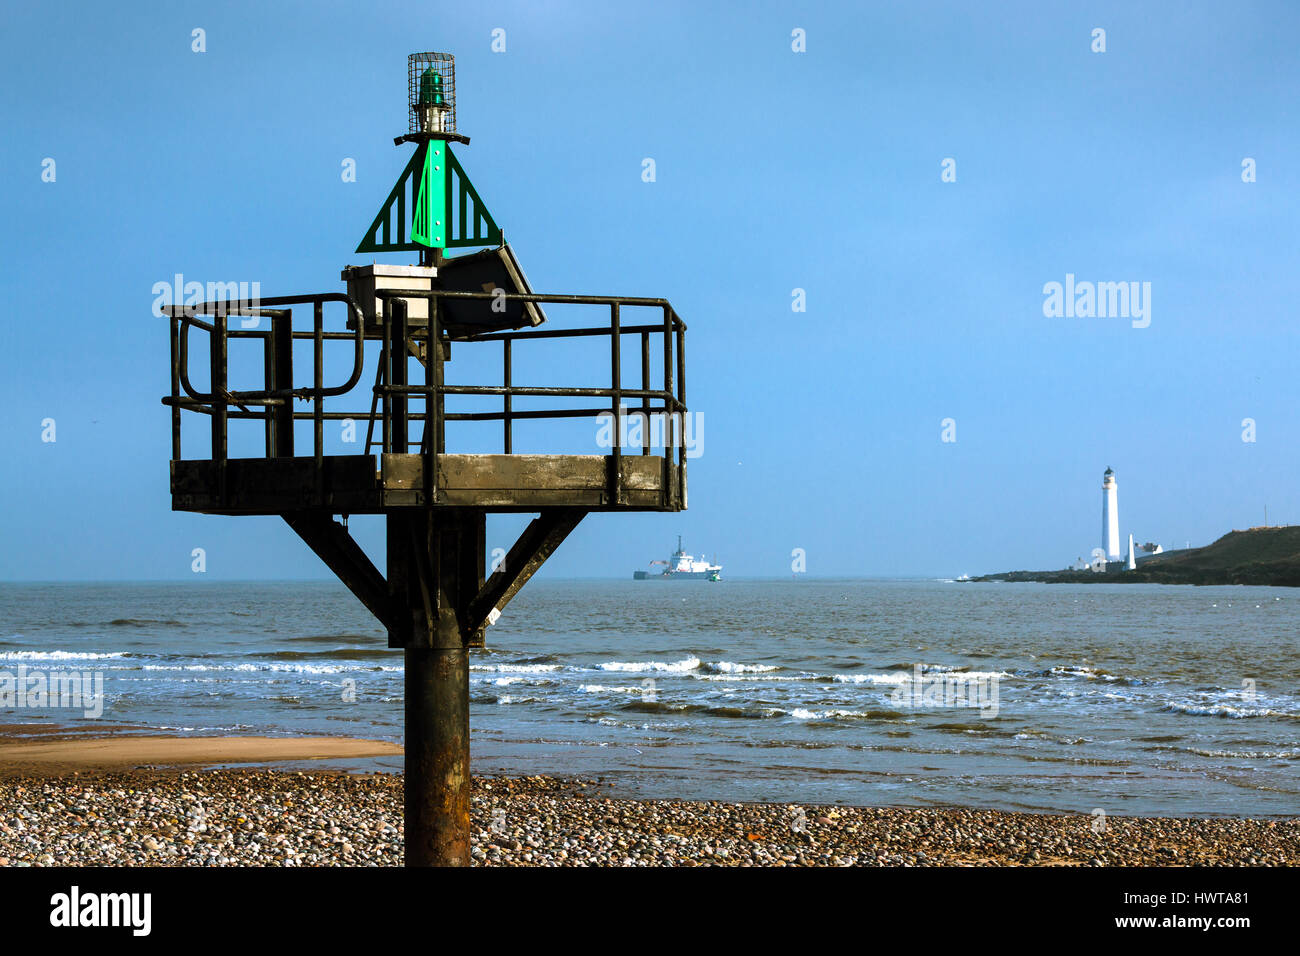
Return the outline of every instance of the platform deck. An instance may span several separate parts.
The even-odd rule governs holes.
[[[426,506],[425,457],[416,453],[372,455],[323,456],[319,470],[314,457],[271,457],[232,459],[221,462],[208,459],[184,459],[171,461],[172,510],[233,515],[272,515],[297,510],[328,509],[331,513],[370,514]],[[564,507],[598,511],[675,511],[685,509],[685,483],[677,467],[658,455],[620,455],[616,481],[613,455],[441,454],[435,457],[434,507],[464,507],[506,512],[535,512],[543,508]]]

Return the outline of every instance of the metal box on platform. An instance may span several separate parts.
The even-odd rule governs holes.
[[[364,316],[367,336],[377,336],[382,334],[383,303],[375,296],[378,290],[409,290],[423,292],[431,291],[438,272],[436,268],[428,266],[373,264],[361,266],[345,266],[340,277],[347,282],[348,294],[358,306]],[[408,299],[408,324],[413,327],[423,327],[428,325],[429,307],[428,300],[423,298]],[[350,320],[348,328],[355,328]]]

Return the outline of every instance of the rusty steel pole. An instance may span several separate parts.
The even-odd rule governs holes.
[[[476,594],[483,576],[482,552],[485,520],[481,512],[453,510],[437,518],[427,511],[405,519],[410,530],[406,585],[413,626],[405,645],[405,772],[404,785],[405,861],[407,866],[470,866],[470,790],[469,649],[473,636],[465,634],[465,612],[471,595]]]
[[[458,632],[453,635],[457,646],[405,649],[405,861],[407,866],[467,866],[470,862],[470,795],[468,654]]]

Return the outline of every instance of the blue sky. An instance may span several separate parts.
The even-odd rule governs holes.
[[[406,130],[405,54],[420,49],[456,54],[460,127],[474,141],[457,152],[540,291],[666,296],[688,322],[689,405],[704,416],[704,455],[691,463],[690,510],[682,515],[590,516],[550,562],[548,575],[624,575],[666,551],[680,532],[694,550],[719,554],[731,575],[788,575],[794,547],[815,575],[934,575],[1064,565],[1099,544],[1101,471],[1117,470],[1122,534],[1179,546],[1270,519],[1298,523],[1295,266],[1300,238],[1297,7],[1282,3],[745,4],[659,3],[342,4],[336,3],[5,4],[0,42],[3,296],[0,300],[0,579],[190,578],[190,549],[206,548],[209,578],[325,577],[327,573],[279,520],[176,515],[169,511],[166,327],[150,314],[153,284],[179,272],[195,279],[260,281],[263,295],[340,289],[338,275],[410,153],[390,140]],[[1124,318],[1045,318],[1043,286],[1070,273],[1082,280],[1151,282],[1151,325],[1137,330]],[[493,520],[489,546],[508,546],[519,521]],[[360,540],[373,548],[378,529],[354,521]],[[206,53],[191,52],[192,29],[206,30]],[[341,181],[343,159],[356,159],[357,182]],[[791,311],[794,288],[806,289],[807,312]],[[957,182],[940,182],[944,159],[955,159]],[[1242,419],[1256,420],[1257,441],[1242,442]],[[57,442],[40,440],[45,418],[56,420]],[[956,421],[956,442],[940,441],[944,418]],[[1244,158],[1256,160],[1257,182],[1242,182]],[[505,29],[506,52],[491,52],[493,29]],[[793,29],[806,31],[806,53],[791,51]],[[656,182],[641,180],[645,157],[656,160]],[[1091,51],[1096,27],[1106,30],[1106,52]],[[56,181],[42,182],[43,159],[55,159]]]

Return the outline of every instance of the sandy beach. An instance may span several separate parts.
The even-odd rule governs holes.
[[[98,770],[121,770],[139,767],[171,767],[194,764],[262,763],[322,759],[347,759],[402,753],[401,746],[391,742],[335,737],[184,737],[119,735],[105,738],[0,740],[0,776],[28,772],[49,776],[75,771]]]
[[[1294,865],[1300,861],[1300,820],[1200,819],[1108,817],[1103,826],[1092,816],[1018,813],[970,809],[916,809],[622,799],[600,780],[536,777],[475,779],[472,806],[473,859],[476,865],[852,866],[1013,865],[1113,866],[1136,865]],[[165,738],[122,735],[108,738],[2,740],[0,753],[0,865],[221,865],[396,866],[402,863],[402,776],[253,769],[161,769],[169,766],[361,756],[400,751],[394,744],[341,738]]]

